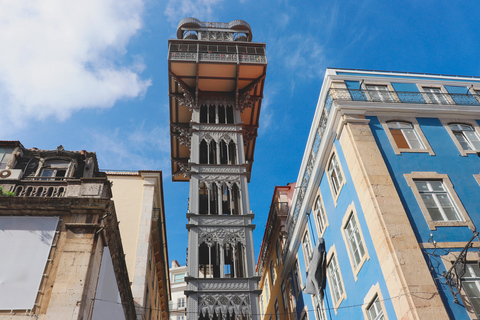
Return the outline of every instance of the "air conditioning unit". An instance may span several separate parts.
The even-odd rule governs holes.
[[[2,169],[4,170],[0,170],[0,180],[18,180],[22,177],[23,171],[20,169]]]

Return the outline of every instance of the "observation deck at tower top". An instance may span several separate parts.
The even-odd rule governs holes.
[[[240,123],[242,127],[245,140],[245,160],[248,161],[247,171],[251,172],[255,144],[259,120],[267,63],[264,43],[251,42],[252,34],[249,24],[241,20],[235,20],[229,23],[209,22],[203,22],[193,18],[186,18],[180,22],[177,31],[177,39],[169,39],[168,44],[169,91],[172,174],[172,181],[188,181],[189,177],[179,173],[187,166],[190,158],[190,149],[185,143],[185,138],[190,139],[188,134],[192,116],[192,110],[199,108],[201,104],[207,101],[217,100],[230,101],[231,105],[242,110]]]

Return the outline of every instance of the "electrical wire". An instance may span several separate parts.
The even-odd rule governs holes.
[[[439,293],[425,292],[410,292],[412,293],[407,293],[387,298],[380,300],[381,302],[388,301],[405,296],[409,295],[420,294],[429,294],[433,296],[425,299],[429,300]],[[354,304],[355,305],[341,306],[334,308],[330,307],[324,308],[319,307],[320,310],[325,311],[355,308],[360,307],[371,304],[371,302],[366,302],[368,303]],[[123,304],[120,302],[111,301],[98,298],[94,298],[93,300],[111,303],[121,305]],[[166,311],[158,308],[153,308],[149,307],[149,308],[141,306],[135,306],[138,308],[155,311]],[[274,316],[276,313],[264,313],[266,314],[254,313],[256,314],[251,313],[250,315],[261,316],[267,315],[268,316]],[[290,312],[281,312],[278,314],[285,315],[293,315],[296,313]],[[181,313],[189,314],[188,313],[198,314],[198,312],[188,312],[186,311]],[[315,312],[315,310],[307,309],[306,312]],[[172,311],[174,310],[169,310]]]

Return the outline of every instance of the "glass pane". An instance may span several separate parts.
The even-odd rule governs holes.
[[[465,137],[462,132],[455,132],[454,134],[457,139],[459,142],[463,150],[472,150],[472,148],[469,143]]]
[[[462,281],[463,286],[465,290],[476,313],[479,314],[480,312],[480,298],[479,281]]]
[[[429,181],[429,183],[433,191],[445,191],[442,181],[438,181],[432,180],[434,181]]]
[[[424,149],[424,147],[420,140],[419,139],[414,129],[402,129],[402,133],[403,133],[405,137],[408,142],[411,149]]]
[[[58,160],[55,160],[51,161],[47,161],[49,162],[45,163],[51,167],[58,168],[68,168],[69,162],[67,161]]]
[[[415,184],[417,188],[418,191],[420,192],[424,191],[428,191],[427,181],[417,180],[415,180]]]
[[[472,131],[466,131],[464,133],[467,138],[471,143],[474,149],[476,150],[480,150],[480,140],[476,132]]]

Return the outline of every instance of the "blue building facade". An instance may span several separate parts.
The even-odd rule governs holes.
[[[376,71],[327,69],[286,225],[287,232],[283,244],[283,278],[288,279],[296,302],[294,319],[477,319],[480,314],[480,293],[479,240],[476,226],[480,224],[480,95],[480,78]],[[325,290],[317,288],[316,294],[306,294],[304,290],[310,265],[319,238],[325,239]]]

